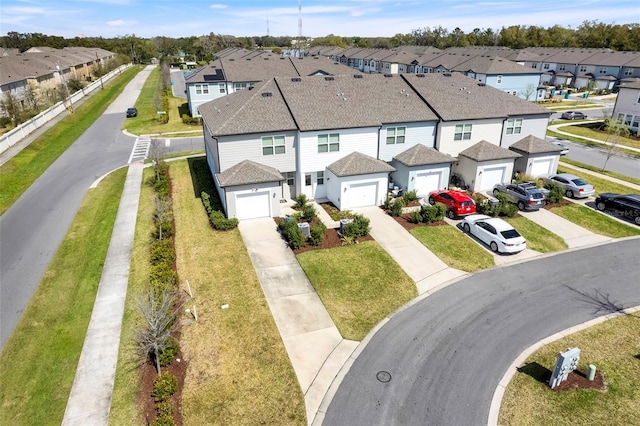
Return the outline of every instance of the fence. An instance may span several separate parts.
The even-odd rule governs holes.
[[[4,152],[21,140],[63,112],[67,110],[66,106],[67,98],[65,100],[57,103],[48,109],[1,136],[0,139],[0,154]],[[126,64],[110,72],[102,77],[102,82],[98,79],[70,96],[72,104],[77,102],[81,99],[97,89],[100,88],[102,83],[108,81],[115,76],[120,74],[124,70],[132,66],[132,64]]]

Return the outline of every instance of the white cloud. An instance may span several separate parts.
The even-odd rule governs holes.
[[[136,25],[138,21],[132,20],[125,20],[119,19],[121,20],[117,20],[107,21],[106,24],[110,26],[119,27]]]
[[[215,9],[220,10],[225,9],[229,6],[222,4],[213,4],[209,6],[211,9]]]

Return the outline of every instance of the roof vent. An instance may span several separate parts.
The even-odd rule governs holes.
[[[328,81],[333,81],[334,79],[334,77],[332,76],[325,76],[325,80]]]
[[[248,61],[249,61],[252,59],[250,58],[245,59]]]
[[[270,58],[266,57],[262,59],[267,60]]]
[[[234,61],[234,60],[235,59],[231,58],[230,57],[229,62]]]
[[[394,76],[391,74],[384,74],[384,77],[387,78]]]
[[[262,97],[272,97],[272,93],[270,92],[263,92],[262,95]]]
[[[357,78],[359,78],[360,79],[364,77],[360,74],[356,74],[352,77]]]
[[[297,77],[294,77],[290,79],[292,80],[290,81],[295,82],[301,82],[301,78]]]
[[[424,78],[425,76],[425,74],[419,73],[421,74],[416,74],[417,77]]]
[[[478,86],[483,87],[487,86],[485,85],[487,84],[483,82],[479,82],[478,85]]]
[[[450,72],[446,72],[442,74],[443,76],[447,77],[451,77],[452,74]]]

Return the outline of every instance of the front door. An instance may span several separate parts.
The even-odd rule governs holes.
[[[290,199],[295,200],[297,196],[295,186],[295,172],[284,172],[283,175],[285,179],[282,185],[282,197],[285,199]]]

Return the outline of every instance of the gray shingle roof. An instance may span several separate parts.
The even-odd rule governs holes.
[[[519,158],[521,155],[509,150],[490,143],[484,140],[479,142],[459,153],[460,156],[463,156],[479,162],[504,159]]]
[[[640,78],[635,77],[637,78],[629,78],[621,80],[621,85],[620,83],[619,88],[640,89]]]
[[[396,169],[385,162],[358,152],[354,152],[331,164],[327,167],[333,174],[339,177],[369,174],[391,172],[395,171]]]
[[[450,121],[470,119],[499,118],[503,117],[527,115],[549,115],[550,111],[545,108],[506,93],[498,89],[485,85],[481,85],[476,81],[459,73],[443,74],[403,74],[402,77],[411,84],[414,89],[425,99],[434,111],[445,121]]]
[[[452,68],[451,70],[463,72],[471,71],[482,74],[541,74],[540,71],[530,68],[524,66],[499,56],[480,55],[471,58],[468,60]]]
[[[408,167],[446,163],[452,163],[456,161],[456,159],[433,148],[420,144],[418,144],[393,157],[394,159]]]
[[[261,164],[249,160],[245,160],[215,175],[221,187],[255,184],[259,183],[276,182],[282,181],[285,179],[278,170],[272,167]]]
[[[509,149],[516,151],[516,152],[533,154],[538,153],[543,153],[560,152],[563,148],[551,143],[547,141],[536,137],[532,135],[529,135],[524,138],[511,145]]]

